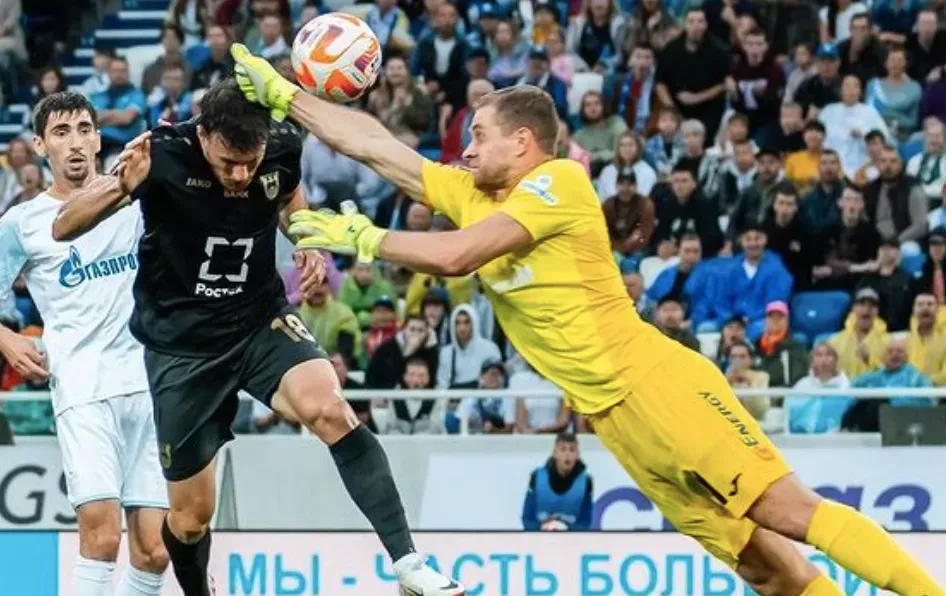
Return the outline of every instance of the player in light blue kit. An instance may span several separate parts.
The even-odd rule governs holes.
[[[0,220],[0,305],[7,298],[16,277],[21,273],[45,323],[42,354],[31,339],[0,327],[0,351],[8,363],[29,380],[49,379],[69,499],[77,514],[81,552],[75,563],[71,594],[75,596],[157,596],[161,592],[168,560],[160,532],[167,507],[167,492],[160,465],[142,347],[130,334],[127,324],[133,308],[132,285],[137,271],[137,247],[143,224],[138,206],[121,210],[72,242],[56,242],[52,236],[52,224],[64,199],[77,189],[86,187],[97,177],[94,160],[101,147],[94,108],[81,94],[67,92],[50,95],[39,103],[33,113],[34,145],[37,153],[47,159],[54,178],[52,187],[28,202],[14,206]],[[126,512],[131,565],[114,590],[112,582],[121,536],[121,508]],[[132,188],[140,181],[131,161],[118,170],[124,186]]]

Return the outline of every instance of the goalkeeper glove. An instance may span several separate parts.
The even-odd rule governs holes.
[[[325,209],[316,211],[308,210],[300,210],[291,215],[290,235],[297,238],[296,247],[300,249],[323,249],[337,254],[356,255],[359,261],[370,264],[377,256],[379,247],[388,231],[375,226],[367,216],[359,213],[356,206],[350,201],[344,201],[341,206],[341,214]]]
[[[296,93],[302,91],[299,87],[283,78],[268,61],[260,57],[253,56],[243,44],[234,43],[231,47],[231,53],[236,63],[234,70],[236,80],[242,92],[249,101],[259,103],[270,108],[272,118],[278,121],[284,120],[289,110],[289,105]]]

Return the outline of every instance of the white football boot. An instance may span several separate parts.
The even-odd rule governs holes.
[[[464,587],[457,582],[446,577],[428,566],[421,555],[413,553],[403,557],[394,563],[394,570],[398,578],[401,596],[464,596],[466,592]]]

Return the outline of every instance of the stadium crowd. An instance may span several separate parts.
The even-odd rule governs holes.
[[[931,404],[931,399],[893,397],[894,388],[946,386],[946,0],[829,0],[823,7],[809,0],[705,0],[508,0],[383,0],[352,4],[344,0],[173,0],[160,36],[161,56],[138,67],[106,44],[94,46],[93,74],[81,87],[98,110],[105,168],[125,143],[150,126],[199,116],[202,93],[232,70],[228,46],[237,39],[293,77],[288,53],[294,32],[317,14],[341,9],[363,18],[383,43],[385,60],[379,82],[357,106],[377,116],[400,139],[434,160],[461,164],[475,100],[494,89],[529,83],[549,92],[561,116],[558,156],[579,161],[594,180],[621,274],[640,315],[677,340],[717,361],[734,388],[796,387],[812,391],[812,397],[750,398],[744,402],[768,432],[816,433],[877,430],[879,402],[817,397],[822,388],[891,388],[891,404]],[[556,433],[585,427],[561,402],[535,398],[396,399],[397,389],[555,389],[523,361],[505,339],[476,277],[443,279],[382,264],[365,265],[335,258],[323,287],[302,302],[288,241],[281,240],[279,259],[290,301],[329,354],[346,389],[391,389],[392,399],[353,402],[358,415],[378,433]],[[453,223],[400,193],[372,172],[309,136],[303,149],[303,186],[310,205],[332,207],[351,199],[381,227],[419,231],[448,229]],[[28,57],[19,20],[20,0],[0,0],[0,118],[6,118],[4,97],[30,96],[32,102],[67,86],[54,57],[40,65]],[[29,129],[11,142],[0,167],[0,212],[41,193],[50,178],[30,148]],[[53,432],[52,410],[47,402],[5,402],[2,409],[18,434]],[[234,426],[242,433],[299,432],[260,404],[245,401]],[[38,336],[43,323],[23,287],[14,304],[0,305],[2,323]],[[39,389],[20,380],[0,359],[0,391]],[[20,75],[30,64],[36,83],[24,86]]]

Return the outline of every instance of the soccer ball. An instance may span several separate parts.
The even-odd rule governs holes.
[[[382,57],[379,39],[365,22],[356,17],[341,13],[330,13],[315,18],[302,27],[294,41],[291,55],[293,68],[298,82],[306,91],[323,98],[338,102],[350,102],[360,97],[375,81],[380,69]]]

